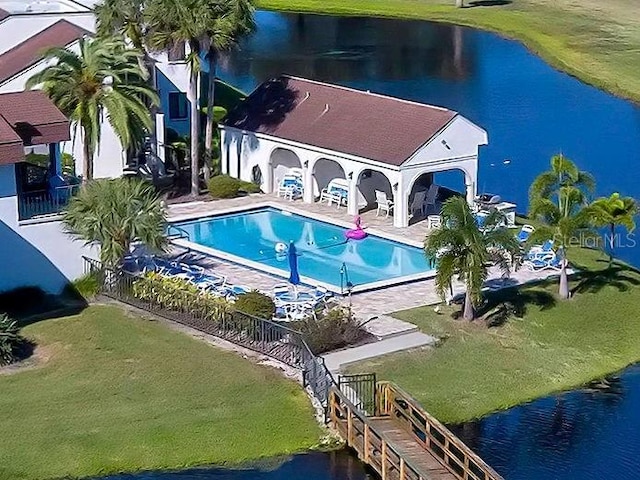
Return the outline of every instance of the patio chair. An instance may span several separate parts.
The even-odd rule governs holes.
[[[431,204],[435,208],[438,195],[439,191],[439,186],[432,183],[427,191],[424,203],[424,211],[428,213],[429,207]]]
[[[525,259],[530,259],[538,257],[543,257],[550,253],[555,254],[553,247],[554,243],[553,240],[547,240],[541,245],[535,245],[530,248],[525,257]]]
[[[523,262],[524,266],[531,271],[538,272],[545,270],[561,271],[562,265],[562,258],[554,253],[542,254],[532,258],[528,259]]]
[[[334,178],[329,183],[326,188],[322,189],[320,197],[320,202],[326,201],[328,205],[330,205],[335,202],[337,204],[338,208],[343,205],[346,206],[348,201],[349,189],[349,181],[343,178]]]
[[[531,235],[535,230],[533,226],[526,224],[524,225],[523,225],[521,229],[516,236],[517,240],[521,243],[523,243],[527,241]]]
[[[427,228],[430,229],[437,229],[442,227],[442,219],[440,215],[428,215],[427,218]]]
[[[295,175],[291,175],[287,174],[280,181],[276,193],[278,197],[288,198],[293,201],[296,198],[300,198],[303,194],[303,185],[301,177]]]
[[[410,214],[413,215],[416,210],[420,210],[421,216],[424,217],[426,209],[426,199],[427,191],[420,191],[415,193],[412,201],[410,207]]]
[[[388,217],[391,211],[394,207],[394,202],[388,198],[385,192],[377,190],[375,190],[376,201],[377,205],[376,216],[379,216],[381,212],[385,212],[385,217]]]

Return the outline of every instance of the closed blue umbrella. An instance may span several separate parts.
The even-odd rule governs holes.
[[[288,255],[290,271],[289,282],[293,285],[297,285],[300,283],[300,279],[298,269],[298,264],[297,253],[296,248],[293,242],[290,242],[288,250]]]

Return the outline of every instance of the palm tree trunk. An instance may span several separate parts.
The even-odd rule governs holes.
[[[611,236],[610,241],[609,264],[609,268],[611,268],[613,262],[615,243],[615,224],[611,223],[610,226],[610,230]]]
[[[475,317],[474,307],[472,301],[470,288],[467,286],[464,303],[463,318],[468,321],[473,321]]]
[[[195,196],[199,195],[199,135],[200,131],[199,122],[200,115],[197,92],[198,72],[192,66],[190,69],[190,76],[188,92],[188,99],[190,103],[190,131],[191,139],[190,144],[191,166],[191,194]]]
[[[90,136],[87,131],[87,129],[83,129],[83,175],[82,182],[83,186],[87,185],[93,176],[93,156],[92,149],[90,143]]]
[[[570,295],[569,294],[569,290],[567,272],[566,270],[567,266],[567,261],[564,257],[562,260],[560,276],[559,292],[559,296],[563,299],[568,299]]]
[[[215,79],[217,67],[217,53],[214,49],[210,49],[208,57],[209,69],[209,79],[207,105],[207,114],[205,136],[205,180],[208,182],[211,172],[211,168],[213,161],[213,153],[212,144],[213,140],[214,120],[215,94]]]

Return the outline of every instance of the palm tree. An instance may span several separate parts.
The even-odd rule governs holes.
[[[199,194],[199,158],[200,114],[198,88],[201,66],[201,57],[207,38],[207,30],[208,12],[202,0],[149,0],[144,13],[148,27],[147,44],[151,50],[160,51],[166,51],[185,44],[189,45],[189,53],[187,60],[189,71],[189,86],[187,94],[190,105],[190,126],[191,184],[191,193],[195,196]]]
[[[610,250],[609,259],[609,267],[612,264],[615,245],[615,227],[619,225],[624,227],[630,233],[636,228],[635,217],[640,211],[636,201],[630,197],[622,197],[617,192],[608,197],[601,197],[593,201],[590,207],[591,216],[596,227],[609,227],[610,236],[609,243]]]
[[[99,245],[101,262],[108,268],[115,268],[121,265],[124,256],[129,253],[131,245],[134,241],[141,241],[151,252],[161,252],[167,248],[167,240],[165,235],[166,213],[158,195],[152,185],[137,179],[118,178],[96,180],[85,187],[72,199],[63,215],[63,220],[67,232],[83,240],[89,245]]]
[[[215,99],[215,82],[218,60],[221,53],[228,51],[236,46],[240,38],[253,32],[256,27],[254,16],[254,7],[251,0],[204,0],[207,12],[207,40],[208,46],[206,56],[209,72],[208,92],[206,113],[207,117],[205,132],[205,178],[209,173],[209,166],[213,158],[213,133],[216,121],[214,105]]]
[[[427,237],[425,244],[425,253],[430,258],[437,258],[435,283],[438,292],[443,298],[450,288],[454,276],[465,283],[466,289],[463,312],[463,318],[472,321],[475,317],[475,307],[481,302],[481,289],[488,275],[488,266],[491,261],[495,262],[504,274],[509,274],[511,267],[511,258],[515,258],[519,252],[519,245],[514,235],[505,228],[499,228],[498,225],[505,220],[501,213],[493,212],[486,218],[482,230],[478,225],[475,217],[465,199],[457,196],[451,198],[444,203],[441,212],[443,227]]]
[[[93,178],[93,160],[100,143],[103,118],[107,119],[119,139],[123,149],[140,145],[152,126],[152,121],[145,101],[156,104],[158,100],[156,94],[145,82],[143,73],[138,64],[139,52],[126,47],[122,40],[111,38],[80,39],[78,53],[62,48],[55,48],[46,52],[45,58],[56,62],[28,79],[27,89],[41,85],[43,89],[61,111],[71,120],[74,132],[81,131],[83,143],[83,185]]]
[[[589,173],[579,170],[575,163],[560,153],[552,157],[550,170],[542,173],[534,180],[529,190],[530,204],[529,216],[543,223],[530,237],[530,242],[553,239],[554,243],[560,247],[562,254],[559,294],[561,298],[569,298],[569,293],[567,273],[567,251],[573,240],[577,238],[581,233],[589,230],[590,221],[589,216],[588,200],[595,186],[595,181]]]
[[[146,30],[144,19],[145,0],[105,0],[94,7],[94,11],[96,16],[97,26],[97,34],[102,37],[120,36],[129,40],[134,48],[141,52],[145,52],[145,46],[144,41]],[[144,74],[145,78],[148,78],[148,70],[146,64],[144,55],[139,57],[139,64]]]

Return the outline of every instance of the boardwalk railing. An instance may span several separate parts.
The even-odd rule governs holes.
[[[436,456],[449,470],[457,478],[463,480],[502,480],[501,476],[496,472],[439,421],[427,412],[410,396],[394,384],[389,382],[378,382],[378,394],[380,401],[380,414],[395,418],[413,437],[415,441]]]
[[[329,393],[329,420],[331,424],[345,441],[347,445],[355,450],[361,460],[368,465],[384,480],[391,478],[401,480],[430,480],[421,474],[419,468],[409,459],[405,458],[395,446],[384,435],[371,425],[370,418],[357,408],[353,404],[338,388],[332,388]]]
[[[202,302],[197,295],[185,291],[184,295],[192,297],[181,302],[173,302],[171,308],[160,301],[152,301],[140,298],[136,293],[135,284],[141,280],[141,276],[123,271],[118,271],[104,267],[99,261],[84,257],[85,273],[95,276],[101,288],[100,293],[108,297],[133,306],[170,320],[276,359],[286,364],[302,370],[304,386],[308,386],[322,405],[326,407],[330,387],[335,384],[335,380],[325,365],[323,358],[314,355],[300,333],[281,324],[233,310],[215,312],[201,306]],[[189,305],[189,309],[174,307],[176,303],[183,305]]]
[[[381,420],[391,421],[406,434],[424,455],[430,455],[448,471],[451,479],[468,480],[503,480],[501,476],[496,472],[458,438],[436,419],[427,412],[408,395],[395,385],[388,382],[377,382],[377,397],[378,405],[376,415],[369,415],[355,406],[347,394],[337,388],[332,388],[329,393],[329,421],[345,440],[348,446],[354,449],[362,460],[373,468],[383,479],[414,480],[426,480],[430,478],[429,473],[422,470],[420,466],[420,454],[416,457],[415,448],[410,455],[387,438],[384,428],[379,426]]]

